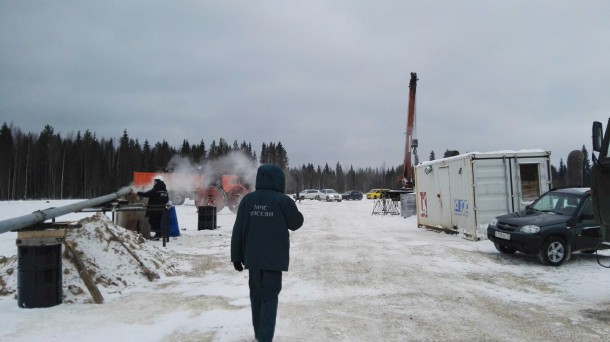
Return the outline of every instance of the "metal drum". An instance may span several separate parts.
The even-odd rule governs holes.
[[[198,230],[212,230],[217,228],[217,212],[215,206],[202,206],[198,208]]]
[[[62,244],[57,244],[38,246],[18,245],[18,305],[22,308],[42,308],[54,306],[62,303],[62,265],[61,254]]]

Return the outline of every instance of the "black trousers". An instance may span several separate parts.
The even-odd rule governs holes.
[[[161,227],[162,217],[160,214],[159,216],[155,215],[153,216],[149,216],[148,219],[150,227],[151,232],[155,232],[155,233],[159,232],[160,234],[161,230]]]
[[[282,271],[255,270],[249,269],[249,279],[250,297],[252,313],[252,320],[255,336],[260,342],[265,342],[272,341],[274,335],[278,304],[278,297],[282,287]]]

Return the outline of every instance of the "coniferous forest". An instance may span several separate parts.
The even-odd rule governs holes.
[[[174,162],[177,158],[195,166],[211,164],[231,154],[238,153],[251,162],[254,170],[258,163],[276,164],[284,170],[287,178],[286,192],[291,193],[298,190],[332,188],[340,192],[351,190],[367,191],[372,188],[400,189],[403,166],[354,168],[350,165],[346,168],[338,162],[334,165],[314,165],[310,163],[301,165],[290,165],[288,153],[280,141],[263,143],[258,152],[249,142],[236,140],[231,143],[222,138],[207,145],[204,140],[194,143],[184,140],[180,147],[170,146],[166,140],[158,142],[141,141],[128,135],[127,129],[119,139],[99,137],[90,131],[72,133],[64,136],[49,125],[45,126],[40,133],[24,132],[17,127],[4,123],[0,129],[0,200],[19,199],[47,199],[92,198],[108,194],[130,184],[133,178],[133,172],[148,172],[171,171]],[[561,158],[559,167],[552,166],[553,186],[564,186],[567,168]],[[589,186],[591,164],[588,152],[583,144],[582,151],[585,156],[583,171],[584,185]],[[231,170],[220,170],[224,174],[231,174]],[[435,155],[432,151],[429,159],[433,160]]]

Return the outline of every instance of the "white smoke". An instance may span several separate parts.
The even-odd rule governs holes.
[[[233,151],[228,154],[216,160],[208,161],[203,165],[203,170],[209,185],[221,185],[220,183],[223,175],[236,175],[242,184],[249,186],[254,189],[258,165],[258,161],[254,160],[243,152],[239,151]]]
[[[189,159],[179,155],[176,155],[168,162],[167,169],[172,171],[166,175],[164,181],[169,190],[187,190],[205,186],[204,182],[205,180],[205,175],[203,175],[203,168],[191,162]]]
[[[222,175],[236,175],[242,184],[254,188],[258,163],[256,160],[252,160],[249,156],[240,151],[233,151],[226,155],[221,157],[216,160],[209,160],[199,164],[193,163],[190,159],[177,155],[172,158],[166,167],[172,172],[165,175],[165,182],[169,191],[181,189],[187,190],[199,187],[206,188],[209,186],[222,186]]]

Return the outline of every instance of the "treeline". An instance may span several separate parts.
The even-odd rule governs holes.
[[[191,165],[202,166],[214,162],[232,153],[238,152],[252,163],[252,169],[259,163],[278,164],[285,172],[287,177],[286,192],[291,193],[298,190],[332,188],[340,192],[351,190],[367,191],[373,188],[386,188],[395,189],[400,187],[404,166],[374,168],[368,167],[355,169],[351,165],[346,170],[338,161],[332,168],[328,163],[323,166],[310,164],[290,167],[288,154],[281,142],[263,143],[258,155],[250,143],[234,141],[231,145],[224,139],[214,140],[207,146],[202,139],[198,144],[192,144],[185,139],[179,149],[172,146],[165,140],[153,143],[146,140],[141,143],[138,139],[130,138],[126,129],[119,139],[99,138],[91,131],[73,133],[63,136],[47,124],[40,133],[23,132],[17,127],[4,123],[0,129],[0,200],[15,199],[41,199],[92,198],[111,193],[131,183],[134,171],[152,172],[171,171],[174,159],[187,160]],[[559,168],[552,167],[553,186],[564,186],[568,168],[561,159]],[[588,152],[583,144],[582,150],[585,156],[583,171],[585,187],[589,185],[591,165]],[[431,151],[429,160],[433,160],[436,156]],[[222,170],[223,174],[230,174],[231,170]]]
[[[288,169],[290,182],[287,182],[287,192],[294,192],[306,189],[317,189],[332,188],[339,192],[343,192],[349,190],[360,190],[365,192],[373,188],[381,188],[396,189],[401,187],[401,181],[403,173],[403,169],[402,165],[398,167],[383,168],[361,168],[355,169],[350,165],[349,169],[345,170],[338,162],[333,169],[327,163],[324,167],[316,166],[310,164]]]
[[[152,143],[147,140],[142,142],[129,136],[127,131],[118,139],[99,138],[90,131],[72,133],[64,136],[47,124],[40,133],[24,132],[17,127],[4,123],[0,129],[0,200],[15,199],[44,199],[91,198],[109,194],[132,182],[134,171],[150,172],[171,171],[174,166],[172,161],[178,156],[181,161],[186,160],[192,165],[204,166],[237,151],[251,161],[254,169],[257,163],[269,163],[278,165],[285,170],[287,177],[287,192],[311,188],[334,188],[340,191],[351,189],[367,190],[373,187],[398,187],[397,177],[403,173],[397,169],[376,169],[368,168],[355,170],[351,167],[345,172],[339,163],[333,168],[317,166],[311,164],[290,168],[288,154],[281,142],[263,143],[258,155],[250,143],[233,141],[232,145],[222,138],[207,145],[202,140],[194,145],[185,140],[179,148],[171,146],[164,140]],[[226,175],[232,170],[222,170]]]

